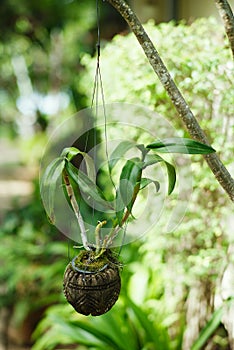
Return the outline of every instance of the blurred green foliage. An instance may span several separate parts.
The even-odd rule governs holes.
[[[35,190],[32,201],[23,208],[16,205],[15,208],[6,215],[0,231],[1,247],[1,266],[0,277],[2,288],[1,290],[0,307],[14,307],[13,314],[19,325],[24,320],[27,314],[51,304],[58,302],[61,298],[61,285],[60,280],[63,275],[64,264],[67,262],[67,247],[65,243],[61,244],[60,240],[64,240],[56,229],[50,224],[45,216],[44,210],[41,205],[39,189],[37,184],[35,184]]]
[[[26,0],[18,1],[4,1],[0,5],[0,28],[1,32],[0,53],[0,102],[2,107],[0,113],[0,136],[7,136],[16,137],[18,134],[29,137],[36,132],[45,131],[48,127],[53,128],[53,122],[57,123],[85,106],[84,96],[80,91],[78,86],[79,76],[82,66],[80,61],[85,52],[91,54],[95,51],[96,39],[96,9],[94,1],[44,0],[39,2]],[[107,18],[112,18],[112,25],[101,34],[110,38],[123,25],[116,17],[116,12],[109,6],[102,6],[101,23],[105,23]],[[29,125],[31,129],[31,133],[26,130]]]

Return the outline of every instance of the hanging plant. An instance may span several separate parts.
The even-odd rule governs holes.
[[[70,262],[66,268],[64,276],[64,293],[68,302],[80,313],[86,315],[100,315],[110,310],[118,298],[121,286],[120,275],[119,276],[121,265],[115,255],[112,248],[120,232],[129,219],[134,219],[132,212],[135,202],[140,191],[153,182],[157,192],[160,188],[160,183],[155,179],[144,177],[144,170],[148,167],[161,163],[165,165],[168,177],[168,196],[173,192],[176,182],[176,171],[173,165],[161,157],[158,153],[208,154],[216,151],[211,147],[191,139],[179,138],[169,138],[160,141],[156,141],[145,146],[128,141],[121,141],[108,158],[108,171],[113,186],[114,200],[110,201],[106,197],[104,192],[97,186],[96,181],[95,165],[93,160],[88,154],[73,147],[65,148],[59,157],[52,161],[46,169],[41,181],[42,199],[50,221],[55,224],[54,202],[57,181],[62,177],[63,186],[65,197],[73,211],[79,224],[82,243],[84,249]],[[94,231],[95,245],[88,241],[84,215],[81,208],[81,203],[85,200],[94,211],[98,209],[103,215],[102,221],[98,222]],[[130,148],[136,148],[141,157],[134,157],[126,160],[120,171],[118,183],[114,183],[112,176],[113,170]],[[86,166],[86,172],[75,167],[72,162],[78,154],[82,156]],[[108,233],[103,238],[101,233],[103,226],[108,226]]]

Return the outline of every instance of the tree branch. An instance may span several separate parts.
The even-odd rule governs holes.
[[[234,57],[234,18],[233,13],[228,1],[226,0],[215,0],[216,5],[219,11],[220,15],[223,20],[226,33],[229,40],[231,51],[232,49],[233,59]]]
[[[208,139],[193,114],[181,93],[169,73],[152,42],[145,31],[142,25],[128,4],[123,0],[106,0],[118,11],[128,24],[130,28],[135,35],[144,51],[146,56],[154,70],[167,92],[180,117],[185,125],[192,138],[209,145]],[[219,158],[217,153],[207,155],[203,155],[215,176],[215,177],[234,203],[234,180]]]

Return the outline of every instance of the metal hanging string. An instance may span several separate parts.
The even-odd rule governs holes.
[[[96,0],[96,4],[97,26],[97,46],[96,44],[97,50],[97,59],[95,77],[93,92],[92,100],[91,104],[91,108],[93,108],[94,104],[94,100],[95,100],[96,108],[95,107],[96,120],[98,116],[99,89],[100,89],[101,95],[102,104],[104,119],[104,125],[105,141],[105,145],[106,145],[105,149],[107,160],[109,159],[108,153],[107,142],[107,116],[105,102],[104,91],[101,73],[100,64],[101,47],[100,38],[100,13],[99,0]]]
[[[103,110],[104,120],[104,127],[105,145],[105,149],[106,157],[108,165],[109,177],[116,191],[116,187],[113,180],[110,171],[109,164],[108,143],[107,145],[108,140],[107,125],[107,115],[105,101],[104,91],[102,78],[100,66],[101,46],[100,31],[100,13],[99,0],[96,0],[96,5],[97,27],[97,45],[96,43],[97,51],[97,56],[95,76],[91,106],[92,111],[94,108],[94,102],[95,104],[95,120],[99,119],[98,118],[99,100],[99,89],[101,94],[101,101]],[[118,253],[118,257],[121,253],[122,248],[126,237],[127,226],[127,222],[123,229],[123,235],[120,248]],[[94,142],[96,146],[96,137],[94,131],[94,138],[95,136]],[[93,216],[94,214],[94,207],[93,209]],[[95,122],[94,127],[95,129]]]

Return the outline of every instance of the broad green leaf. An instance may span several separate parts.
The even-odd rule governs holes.
[[[116,200],[115,207],[117,220],[119,225],[121,225],[122,220],[124,213],[125,205],[122,199],[120,191],[120,189],[118,186],[116,193]]]
[[[136,146],[135,143],[134,143],[130,141],[123,141],[118,144],[118,145],[111,154],[109,158],[109,168],[110,172],[112,171],[114,167],[117,163],[124,155],[128,150]]]
[[[114,210],[110,203],[105,199],[104,195],[101,190],[85,173],[73,166],[70,162],[66,162],[65,167],[68,174],[79,187],[80,191],[84,193],[87,196],[83,199],[86,199],[87,203],[89,203],[91,198],[94,202],[96,210],[103,211],[114,212]]]
[[[160,183],[158,181],[147,178],[142,178],[140,184],[140,190],[144,189],[146,187],[150,184],[153,183],[155,185],[156,191],[157,192],[159,191],[160,187]]]
[[[157,350],[168,350],[171,348],[170,345],[170,340],[167,331],[162,327],[158,327],[152,322],[148,319],[147,314],[147,313],[134,303],[128,298],[128,306],[131,308],[140,324],[145,333],[145,342],[155,344],[157,345]]]
[[[214,153],[215,151],[212,147],[192,139],[186,138],[169,138],[165,139],[162,139],[164,140],[154,142],[146,146],[146,148],[153,149],[157,151],[157,152],[166,153],[173,153],[194,154],[205,154]]]
[[[61,334],[63,336],[65,335],[67,339],[69,339],[71,344],[72,343],[77,342],[77,343],[91,347],[91,346],[96,347],[100,345],[102,345],[102,341],[95,337],[91,332],[85,331],[81,328],[74,322],[71,321],[70,323],[66,322],[66,320],[60,319],[54,319],[55,324],[56,323],[57,327],[57,334]],[[55,332],[56,332],[56,327],[54,328]],[[59,328],[61,332],[58,332]]]
[[[210,337],[215,331],[218,327],[222,319],[223,311],[223,307],[218,308],[213,314],[211,318],[207,323],[200,333],[198,338],[193,345],[192,344],[191,350],[202,350],[204,345]]]
[[[148,166],[149,166],[162,162],[166,165],[168,177],[168,195],[170,195],[173,191],[175,186],[176,180],[176,174],[175,167],[171,164],[163,159],[163,158],[156,154],[152,155],[147,155],[145,159],[143,168],[145,168]]]
[[[140,186],[139,180],[140,181],[142,171],[143,163],[139,158],[133,158],[131,159],[126,161],[126,162],[123,168],[120,176],[119,187],[117,190],[117,193],[116,198],[117,202],[121,200],[123,205],[130,211],[131,211],[134,200],[134,198],[133,200],[135,187],[136,185]]]
[[[87,174],[90,179],[94,182],[96,178],[96,174],[94,162],[92,158],[85,152],[81,151],[74,147],[66,147],[62,152],[61,156],[65,158],[70,162],[76,155],[80,154],[83,156],[86,166],[87,170]]]
[[[123,350],[130,349],[138,349],[137,345],[138,345],[136,337],[136,333],[132,330],[131,326],[131,322],[130,318],[126,319],[126,315],[125,308],[120,308],[117,305],[112,311],[105,314],[100,318],[95,318],[95,323],[93,324],[97,327],[101,327],[101,329],[105,328],[105,330],[112,339],[118,344],[119,348],[123,348]],[[128,327],[125,326],[127,322]]]
[[[53,224],[55,223],[54,210],[54,201],[57,181],[62,174],[65,164],[65,160],[61,157],[60,157],[53,160],[46,169],[44,173],[40,184],[41,194],[44,206],[46,210],[48,217]]]
[[[106,346],[108,345],[114,350],[114,349],[119,350],[125,350],[125,345],[115,341],[116,340],[112,337],[111,337],[109,333],[105,331],[105,328],[99,328],[95,325],[93,325],[90,323],[79,321],[75,321],[74,324],[76,324],[79,328],[84,330],[90,334],[91,334],[96,337],[96,339],[103,342]]]

